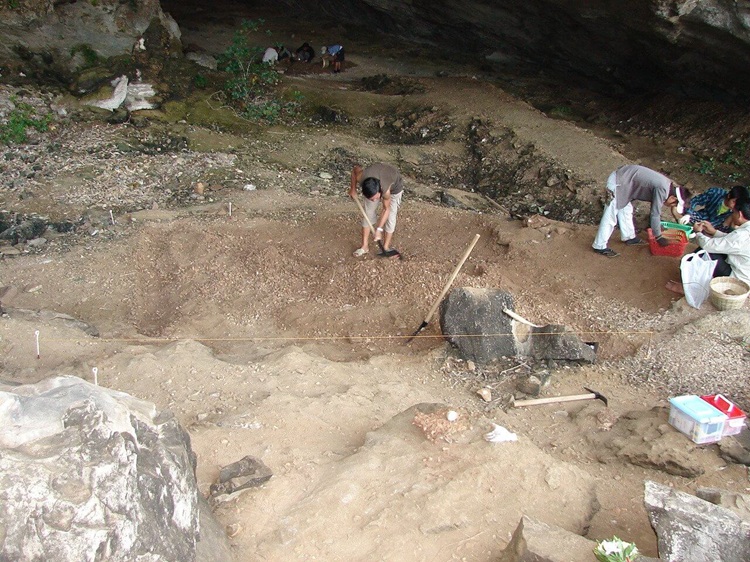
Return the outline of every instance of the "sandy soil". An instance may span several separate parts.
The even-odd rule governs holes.
[[[663,286],[679,274],[679,261],[611,241],[621,257],[609,261],[590,252],[596,226],[560,223],[539,216],[517,221],[491,203],[473,210],[436,205],[438,187],[409,177],[395,242],[405,259],[352,258],[360,228],[357,207],[346,196],[348,163],[330,158],[340,148],[364,162],[464,158],[463,150],[451,141],[417,148],[377,142],[356,127],[336,129],[301,126],[292,131],[279,126],[250,137],[184,128],[193,143],[210,138],[234,147],[222,152],[243,170],[200,204],[120,213],[77,234],[53,238],[43,249],[0,261],[0,298],[6,313],[0,321],[0,365],[5,380],[24,384],[63,372],[90,380],[96,367],[99,383],[169,407],[189,430],[198,459],[198,485],[206,495],[220,468],[249,454],[263,460],[275,473],[270,483],[215,507],[217,518],[228,527],[239,560],[366,559],[413,560],[491,559],[501,551],[523,512],[598,540],[615,535],[635,542],[645,554],[656,555],[656,541],[642,505],[643,481],[657,480],[687,491],[710,485],[743,492],[749,489],[747,467],[723,461],[716,446],[696,448],[685,437],[675,445],[705,472],[697,478],[682,478],[600,455],[601,441],[619,418],[629,412],[666,419],[666,402],[675,390],[725,392],[747,408],[748,310],[720,314],[709,303],[695,311]],[[601,182],[618,163],[664,156],[651,151],[634,158],[624,146],[643,148],[642,138],[621,139],[617,148],[605,134],[549,117],[478,76],[453,67],[451,76],[437,77],[432,62],[386,56],[352,48],[349,69],[337,76],[316,72],[286,77],[294,87],[326,97],[354,116],[374,115],[393,102],[352,88],[356,79],[380,72],[405,75],[424,85],[418,104],[439,106],[461,125],[477,116],[505,126],[578,174]],[[521,358],[500,366],[471,366],[457,360],[441,336],[436,317],[412,344],[404,342],[421,323],[475,233],[482,237],[452,286],[501,288],[514,295],[517,312],[535,323],[563,323],[587,341],[599,342],[599,362],[592,366],[531,365]],[[475,392],[489,386],[497,396],[514,389],[515,375],[537,369],[552,371],[544,396],[579,394],[586,385],[608,396],[609,410],[598,401],[502,410],[497,402],[485,403]],[[430,442],[411,423],[414,412],[398,415],[419,403],[440,403],[459,411],[466,426],[449,441]],[[702,367],[674,344],[711,354],[720,344],[728,361],[687,381],[674,374]],[[481,438],[494,421],[519,434],[519,442],[492,446]],[[55,211],[75,208],[53,180]],[[96,328],[98,337],[87,334],[73,321],[38,311],[62,313]],[[287,42],[321,36],[300,28]],[[19,212],[39,200],[12,201]],[[41,332],[38,359],[34,333]],[[192,30],[195,42],[206,30]],[[249,181],[258,189],[241,189]]]

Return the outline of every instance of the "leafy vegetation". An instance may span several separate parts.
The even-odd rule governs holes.
[[[208,80],[206,76],[202,74],[197,74],[194,78],[194,83],[196,87],[197,88],[201,89],[205,89],[208,85]]]
[[[696,164],[695,169],[698,173],[706,175],[716,175],[716,161],[714,157],[702,157],[698,159],[698,163]]]
[[[280,80],[280,74],[270,65],[262,62],[263,48],[251,44],[249,38],[250,32],[257,32],[264,21],[260,20],[243,20],[240,29],[233,36],[232,44],[218,58],[219,69],[228,74],[224,87],[224,91],[230,102],[242,117],[255,121],[275,122],[282,117],[294,115],[299,109],[300,97],[298,93],[290,100],[284,100],[273,90]],[[264,32],[270,35],[269,31]]]
[[[254,103],[247,106],[243,114],[244,118],[257,121],[265,121],[269,123],[273,123],[286,116],[297,115],[301,106],[302,94],[294,91],[290,100],[285,100],[277,98],[267,99],[262,101],[258,100]]]
[[[731,183],[738,183],[747,182],[750,171],[750,157],[748,153],[748,146],[750,143],[750,138],[740,138],[733,141],[724,152],[717,152],[713,155],[709,156],[703,155],[697,156],[697,161],[693,168],[698,173],[716,178]]]
[[[92,67],[96,65],[99,61],[99,57],[95,50],[91,46],[87,44],[78,44],[71,48],[70,52],[71,56],[75,56],[75,55],[80,53],[84,59],[85,67]]]
[[[10,112],[8,116],[5,124],[0,125],[0,143],[6,144],[23,143],[27,141],[27,129],[32,128],[41,132],[46,132],[52,118],[52,114],[47,114],[41,117],[36,117],[34,109],[30,105],[20,102],[15,99],[11,99],[15,105],[15,109]]]
[[[738,139],[733,141],[726,153],[723,156],[722,161],[726,164],[736,166],[743,169],[748,168],[748,139]]]

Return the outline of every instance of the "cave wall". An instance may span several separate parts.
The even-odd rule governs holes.
[[[510,65],[532,72],[542,71],[562,79],[611,90],[616,93],[665,91],[690,97],[746,101],[750,92],[750,0],[441,0],[220,0],[204,4],[218,12],[232,3],[285,13],[325,15],[357,33],[387,33],[441,49],[454,56],[479,61],[500,71]],[[88,45],[101,57],[127,53],[154,17],[165,18],[158,0],[18,0],[0,3],[0,65],[7,68],[23,57],[40,65],[74,68],[82,64],[71,52],[76,45]],[[180,9],[204,8],[195,0]]]
[[[750,81],[750,0],[507,0],[500,2],[493,0],[321,0],[313,3],[316,13],[325,13],[343,22],[356,22],[377,30],[424,42],[475,58],[555,72],[574,80],[582,78],[619,92],[655,91],[666,90],[672,93],[702,98],[747,99]],[[296,11],[311,9],[310,0],[276,0]]]
[[[164,20],[165,25],[169,25],[158,0],[18,0],[0,3],[0,64],[6,73],[22,72],[32,75],[41,81],[66,80],[72,72],[91,64],[90,57],[95,56],[102,59],[131,53],[136,41],[147,29],[154,18]]]

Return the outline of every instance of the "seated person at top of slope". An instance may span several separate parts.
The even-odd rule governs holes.
[[[693,196],[686,207],[684,216],[676,212],[676,207],[671,209],[673,217],[681,224],[689,224],[707,221],[716,229],[723,232],[731,231],[732,211],[738,198],[750,198],[747,187],[737,185],[728,190],[717,187],[713,187],[700,194]]]
[[[295,52],[295,60],[302,62],[311,62],[315,56],[315,52],[312,46],[308,42],[304,42]]]
[[[631,164],[618,167],[607,179],[607,190],[612,194],[612,199],[604,210],[597,234],[592,246],[595,252],[606,257],[615,257],[620,255],[608,247],[608,242],[616,226],[620,227],[622,240],[627,245],[641,245],[646,243],[636,236],[633,220],[633,208],[631,202],[635,200],[651,202],[650,225],[653,234],[660,246],[667,246],[670,242],[661,234],[661,212],[663,206],[671,207],[676,206],[681,215],[684,211],[684,205],[690,198],[690,192],[685,187],[680,186],[664,175],[644,166]]]
[[[278,50],[274,47],[268,47],[264,52],[262,58],[262,62],[266,64],[270,64],[272,65],[276,63],[279,59],[279,54]]]

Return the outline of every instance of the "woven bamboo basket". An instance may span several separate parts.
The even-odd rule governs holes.
[[[710,302],[719,310],[733,310],[742,308],[750,292],[750,286],[746,283],[738,279],[731,277],[718,277],[711,280],[710,285]]]

